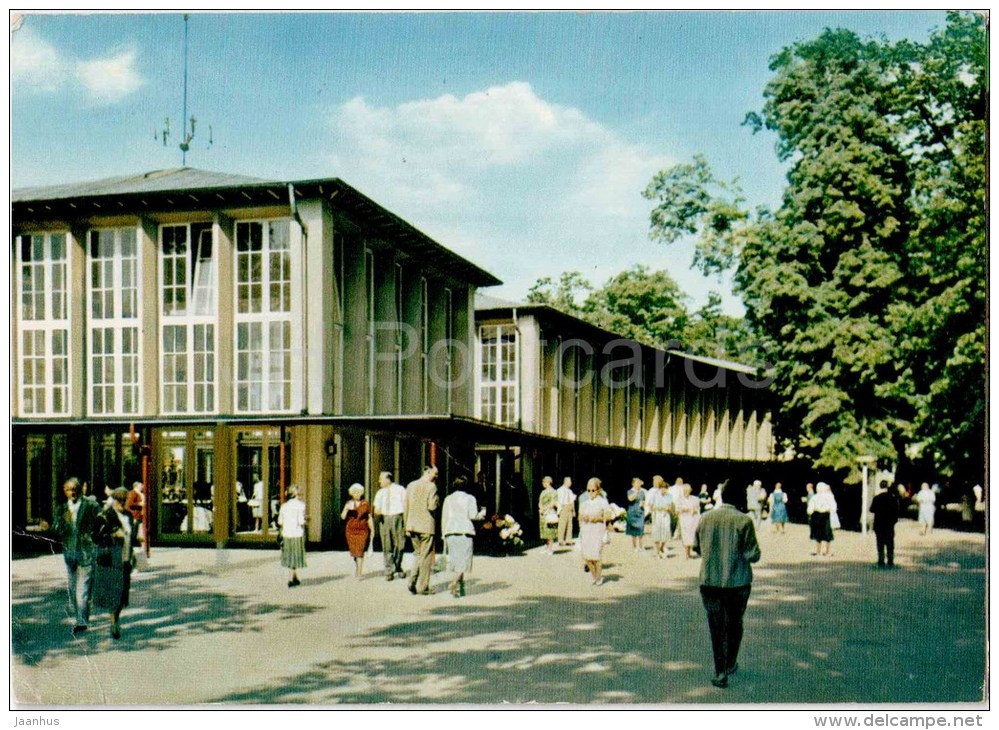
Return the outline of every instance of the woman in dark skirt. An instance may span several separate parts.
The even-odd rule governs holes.
[[[818,485],[818,491],[808,504],[808,509],[810,532],[810,539],[815,542],[815,549],[812,555],[831,555],[831,542],[833,541],[832,514],[837,511],[837,504],[828,484],[821,481]]]
[[[120,614],[129,601],[133,543],[135,532],[135,524],[132,516],[125,507],[129,490],[118,488],[111,493],[111,504],[101,515],[98,525],[96,541],[98,547],[95,574],[95,602],[98,607],[106,609],[112,613],[111,634],[113,639],[121,639]]]

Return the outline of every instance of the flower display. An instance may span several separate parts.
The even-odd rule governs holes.
[[[482,547],[485,552],[508,554],[524,550],[523,529],[514,517],[508,514],[502,515],[495,514],[490,517],[486,518],[481,525]]]

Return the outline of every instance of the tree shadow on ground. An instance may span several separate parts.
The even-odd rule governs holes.
[[[958,546],[899,556],[914,564],[894,571],[828,558],[804,564],[770,561],[759,570],[747,614],[740,668],[726,691],[710,687],[711,653],[704,612],[694,578],[673,581],[669,586],[624,596],[610,596],[598,589],[590,598],[525,597],[502,607],[483,607],[470,602],[436,608],[426,617],[384,625],[350,640],[349,659],[318,663],[300,673],[277,678],[271,683],[216,698],[214,702],[295,704],[382,703],[575,703],[885,703],[982,701],[985,672],[985,560],[980,547]]]
[[[177,568],[157,568],[133,579],[129,605],[122,614],[123,639],[111,645],[114,650],[126,652],[171,649],[181,637],[222,632],[260,632],[269,621],[292,619],[321,610],[327,606],[301,604],[281,605],[204,588],[204,573]],[[91,630],[74,638],[70,638],[71,614],[64,578],[60,587],[42,586],[36,581],[14,577],[11,586],[11,643],[14,660],[28,666],[36,665],[48,659],[78,655],[81,651],[106,650],[108,613],[92,607]]]

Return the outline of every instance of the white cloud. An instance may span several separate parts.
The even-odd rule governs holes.
[[[539,97],[527,82],[513,82],[458,98],[452,95],[403,103],[394,107],[375,107],[359,96],[338,107],[331,120],[334,133],[331,157],[339,172],[356,180],[370,181],[383,193],[387,188],[394,197],[425,205],[485,202],[487,195],[512,182],[561,201],[584,205],[593,213],[612,215],[632,214],[641,201],[638,193],[655,171],[670,161],[665,155],[653,153],[627,141],[574,108],[551,103]],[[501,198],[510,199],[517,194],[516,189],[503,190]]]
[[[93,100],[111,103],[118,101],[135,91],[143,85],[144,81],[135,69],[136,50],[132,49],[107,58],[89,61],[77,61],[76,66],[77,76]]]
[[[14,89],[21,88],[32,93],[52,93],[74,87],[81,88],[90,103],[109,104],[119,101],[141,87],[145,82],[136,69],[137,52],[133,49],[124,50],[105,58],[91,59],[76,58],[60,50],[34,32],[29,26],[23,26],[12,33],[11,46],[11,80]]]
[[[691,270],[692,250],[689,245],[662,246],[648,239],[650,203],[640,195],[655,172],[675,162],[666,150],[633,142],[578,109],[545,101],[527,83],[514,82],[459,97],[450,95],[378,107],[358,96],[336,108],[330,118],[332,135],[323,166],[453,250],[500,277],[506,285],[493,293],[513,299],[522,298],[536,279],[575,269],[597,284],[637,262],[669,271],[696,305],[705,302],[708,290],[728,288]]]
[[[32,32],[30,28],[23,26],[12,34],[10,51],[11,57],[11,77],[13,85],[23,84],[32,90],[42,92],[50,92],[58,90],[67,80],[72,70],[70,65],[53,46]]]

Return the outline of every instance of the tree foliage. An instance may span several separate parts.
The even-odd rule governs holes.
[[[612,277],[602,287],[596,288],[578,272],[564,272],[557,281],[549,277],[539,279],[531,288],[527,297],[528,302],[546,304],[602,328],[642,343],[661,348],[676,347],[699,354],[719,357],[738,358],[746,353],[750,337],[744,320],[721,313],[721,297],[712,291],[707,305],[693,312],[687,306],[688,298],[667,272],[637,265]]]
[[[871,454],[897,463],[920,448],[942,474],[981,480],[984,462],[985,270],[985,33],[981,17],[965,13],[950,13],[945,27],[925,43],[862,40],[849,30],[826,30],[817,39],[787,47],[773,58],[762,110],[747,115],[747,125],[777,133],[777,156],[788,165],[787,185],[777,210],[746,211],[738,185],[719,183],[703,159],[658,173],[644,193],[655,205],[651,215],[650,237],[668,243],[685,234],[698,236],[695,263],[706,272],[731,268],[751,326],[774,353],[782,405],[777,431],[821,467],[852,468],[858,455]]]

